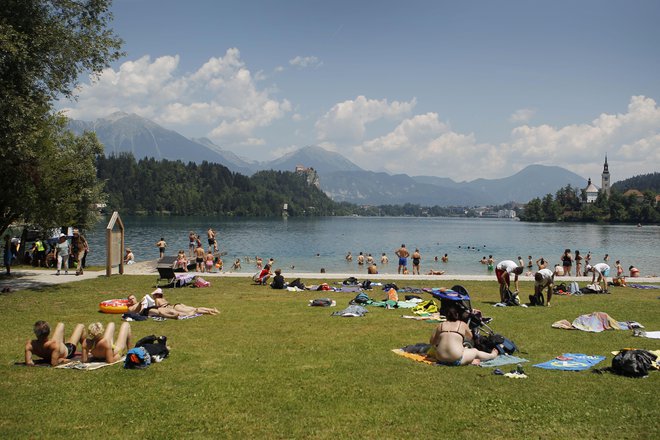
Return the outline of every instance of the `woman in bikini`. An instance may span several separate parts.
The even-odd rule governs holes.
[[[495,348],[489,353],[480,351],[475,348],[466,348],[463,344],[466,339],[472,340],[473,336],[467,324],[459,319],[460,312],[457,306],[452,304],[447,308],[447,320],[436,327],[431,337],[430,342],[435,352],[435,356],[439,363],[450,366],[459,366],[472,364],[476,360],[490,360],[498,356],[498,352]]]
[[[152,294],[157,308],[157,312],[161,314],[168,314],[174,312],[183,316],[191,316],[195,314],[202,314],[215,315],[219,314],[219,310],[217,308],[199,307],[190,306],[180,303],[172,305],[164,298],[162,289],[158,288]]]
[[[121,324],[118,336],[116,342],[114,339],[115,322],[109,322],[105,330],[102,323],[97,322],[89,325],[88,330],[87,348],[90,358],[92,358],[110,363],[120,360],[130,346],[132,336],[130,325],[127,321]]]

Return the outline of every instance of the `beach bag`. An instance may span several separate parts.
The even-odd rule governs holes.
[[[151,357],[146,348],[142,347],[136,347],[131,349],[127,352],[124,364],[124,369],[144,369],[148,367],[151,363]]]
[[[481,337],[475,344],[478,349],[482,351],[489,352],[493,350],[493,348],[497,349],[499,354],[513,354],[518,349],[515,343],[511,340],[499,334],[493,333],[485,337]]]
[[[364,289],[370,290],[372,282],[369,280],[365,280],[359,285]]]
[[[371,298],[369,298],[369,296],[362,292],[361,292],[348,304],[368,304],[372,302]]]
[[[354,277],[349,277],[342,282],[343,285],[351,285],[353,286],[358,285],[358,279]]]
[[[150,356],[152,362],[160,362],[165,358],[169,356],[169,350],[167,347],[167,336],[161,336],[149,335],[139,340],[135,345],[135,347],[141,347],[145,349]]]
[[[387,283],[381,288],[385,291],[389,291],[392,287],[393,288],[398,291],[399,289],[397,285],[393,283]]]
[[[517,293],[512,292],[511,290],[507,288],[504,293],[504,300],[503,302],[508,306],[519,306],[520,304],[520,300]]]
[[[617,374],[629,377],[643,377],[648,375],[648,371],[652,368],[652,363],[657,359],[656,355],[645,350],[622,350],[612,359],[612,364],[611,371]]]
[[[529,294],[530,304],[533,306],[543,306],[544,304],[544,296],[542,292],[538,293],[540,294],[530,295]]]

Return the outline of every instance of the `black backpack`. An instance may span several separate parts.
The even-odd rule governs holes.
[[[354,277],[349,277],[342,282],[343,285],[348,285],[353,286],[358,285],[358,279]]]
[[[648,375],[648,372],[652,365],[652,362],[658,359],[656,355],[645,350],[622,350],[612,359],[612,364],[611,371],[617,374],[632,377],[643,377]]]

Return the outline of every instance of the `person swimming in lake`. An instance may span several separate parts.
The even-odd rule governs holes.
[[[447,320],[436,327],[430,339],[430,343],[432,347],[430,354],[434,356],[438,363],[449,366],[461,366],[476,363],[482,360],[489,360],[494,359],[499,355],[496,347],[489,353],[478,350],[475,348],[468,348],[464,346],[464,342],[473,340],[473,335],[467,324],[460,319],[460,311],[457,305],[452,302],[447,308],[446,315]]]

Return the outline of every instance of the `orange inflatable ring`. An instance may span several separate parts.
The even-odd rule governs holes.
[[[104,313],[115,314],[122,314],[128,312],[129,303],[128,299],[113,299],[109,300],[103,301],[99,304],[100,311]]]

